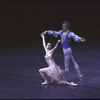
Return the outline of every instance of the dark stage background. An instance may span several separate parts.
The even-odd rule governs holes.
[[[87,39],[87,43],[94,44],[98,44],[100,41],[99,37],[100,35],[99,29],[100,25],[99,26],[100,20],[100,1],[98,0],[0,0],[0,44],[2,48],[16,47],[31,46],[37,45],[41,44],[41,40],[40,33],[46,30],[55,30],[59,31],[61,29],[61,25],[62,21],[67,20],[69,20],[71,24],[71,31],[75,32],[78,35],[83,37]],[[58,38],[54,39],[56,38],[49,36],[49,39],[47,35],[47,41],[49,41],[49,40],[54,43]]]

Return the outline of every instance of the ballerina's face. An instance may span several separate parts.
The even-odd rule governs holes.
[[[50,50],[51,48],[51,43],[47,43],[46,48]]]

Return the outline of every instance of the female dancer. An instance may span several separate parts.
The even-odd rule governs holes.
[[[51,80],[51,82],[55,82],[54,81],[58,83],[59,84],[64,84],[72,86],[76,86],[78,85],[72,82],[71,83],[60,79],[63,78],[63,75],[65,71],[59,68],[61,67],[57,65],[54,60],[52,56],[55,50],[58,46],[58,45],[61,41],[62,40],[58,40],[54,48],[52,50],[51,47],[51,43],[47,43],[47,46],[46,44],[44,34],[41,34],[42,39],[43,43],[43,47],[44,47],[46,53],[45,58],[46,61],[48,65],[48,67],[39,69],[40,74],[43,78],[45,80],[42,84],[42,85],[49,84],[48,79],[47,81],[46,75],[50,76]]]

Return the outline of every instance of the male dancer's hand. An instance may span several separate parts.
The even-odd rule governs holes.
[[[86,40],[87,39],[81,38],[81,42],[85,42]]]

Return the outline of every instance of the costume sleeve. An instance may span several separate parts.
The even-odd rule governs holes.
[[[55,37],[58,37],[59,34],[60,36],[62,31],[56,31],[48,30],[43,32],[49,35],[51,35]]]
[[[77,35],[73,32],[70,32],[68,36],[69,38],[73,38],[75,42],[80,42],[81,38],[81,37]]]

